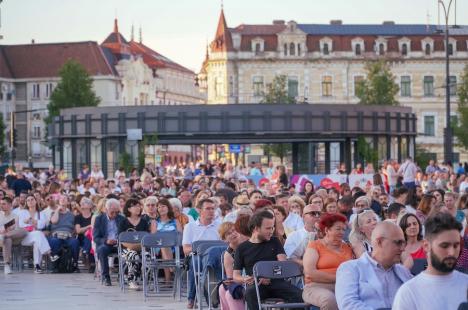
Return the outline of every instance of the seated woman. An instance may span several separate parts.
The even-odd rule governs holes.
[[[310,242],[305,252],[303,260],[305,279],[305,286],[303,292],[303,300],[322,309],[338,309],[334,291],[335,291],[336,273],[338,267],[344,262],[353,258],[353,253],[351,247],[342,241],[346,227],[346,217],[339,214],[324,214],[320,220],[319,225],[320,230],[325,234],[323,239]]]
[[[45,228],[46,224],[46,217],[40,215],[40,212],[37,206],[37,201],[33,195],[29,195],[26,199],[26,208],[19,211],[18,216],[19,227],[26,229],[28,233],[21,243],[24,246],[33,246],[33,253],[34,269],[35,273],[42,273],[41,264],[42,256],[49,253],[51,249],[47,239],[41,230]]]
[[[287,231],[286,227],[284,227],[283,223],[287,216],[286,213],[285,209],[281,206],[277,205],[273,206],[273,207],[275,219],[275,230],[274,234],[280,241],[283,246],[286,240],[288,232],[290,231]]]
[[[82,251],[85,265],[88,269],[89,273],[94,273],[95,267],[94,254],[93,256],[91,252],[92,245],[92,241],[89,237],[93,235],[87,231],[92,229],[91,223],[92,217],[92,210],[94,207],[92,200],[86,197],[83,197],[80,202],[80,214],[75,217],[74,221],[75,229]]]
[[[233,268],[235,251],[240,244],[248,239],[248,237],[239,233],[236,229],[235,224],[230,222],[224,222],[219,227],[218,231],[222,240],[228,242],[228,247],[223,256],[223,265],[225,272],[225,279],[219,289],[220,302],[222,310],[243,310],[245,307],[243,298],[239,298],[235,299],[230,292],[230,286],[241,286],[243,285],[233,282]]]
[[[157,209],[159,216],[157,219],[157,232],[167,232],[176,231],[182,234],[182,225],[175,218],[174,212],[172,207],[168,199],[162,198],[157,202]],[[161,254],[162,258],[166,260],[173,260],[173,255],[172,248],[161,248]],[[171,280],[171,274],[169,269],[165,268],[164,271],[165,277],[165,281],[168,282]]]
[[[118,228],[118,233],[129,231],[139,231],[156,232],[156,223],[151,224],[142,218],[142,209],[140,203],[137,199],[131,198],[126,201],[123,212],[126,218],[120,224]],[[141,276],[141,262],[129,262],[129,260],[140,260],[140,250],[138,246],[132,247],[133,248],[128,247],[124,248],[122,255],[126,260],[126,266],[128,271],[127,275],[130,289],[139,290],[140,288],[137,281]]]
[[[404,251],[401,256],[403,265],[409,269],[413,268],[414,260],[417,259],[422,259],[426,258],[426,254],[422,246],[422,238],[423,240],[422,231],[422,226],[417,216],[411,213],[407,213],[400,218],[399,225],[403,231],[405,239],[407,243],[406,247]]]
[[[372,232],[377,224],[377,216],[373,210],[364,210],[364,211],[356,215],[352,224],[352,228],[349,236],[349,240],[351,244],[354,254],[358,259],[362,254],[366,252],[369,254],[372,252],[371,239]]]

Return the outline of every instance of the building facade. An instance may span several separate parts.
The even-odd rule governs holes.
[[[287,22],[277,20],[269,25],[251,25],[243,24],[233,28],[228,27],[222,10],[215,37],[211,43],[199,77],[200,83],[207,93],[208,104],[219,103],[256,103],[260,102],[268,84],[278,75],[287,75],[288,91],[289,95],[295,97],[297,102],[309,104],[357,104],[359,100],[355,93],[357,82],[366,76],[365,66],[368,61],[383,59],[389,63],[400,89],[397,99],[401,105],[411,107],[418,117],[417,128],[418,135],[417,144],[435,154],[439,160],[443,158],[443,134],[445,126],[445,54],[444,27],[433,25],[402,25],[387,21],[380,25],[346,25],[337,19],[329,24],[299,24],[293,21]],[[451,106],[453,117],[457,118],[457,105],[456,86],[468,61],[468,25],[450,29],[449,49],[450,59]],[[468,160],[467,156],[455,147],[455,159]]]

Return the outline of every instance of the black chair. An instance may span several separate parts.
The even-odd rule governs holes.
[[[180,256],[180,247],[178,235],[179,235],[177,231],[173,231],[171,232],[159,232],[145,236],[143,238],[141,242],[142,250],[142,262],[143,282],[144,300],[149,296],[149,275],[151,272],[153,279],[153,286],[155,294],[160,293],[158,279],[158,271],[165,268],[174,268],[173,298],[178,293],[179,300],[181,293],[181,270],[182,262]],[[156,256],[161,248],[174,248],[174,258],[171,260],[158,259]]]
[[[118,250],[119,272],[119,284],[122,291],[125,291],[125,287],[124,266],[127,261],[122,255],[123,251],[123,243],[130,244],[136,244],[140,245],[142,238],[150,233],[142,231],[126,231],[128,232],[123,232],[119,234],[118,241]],[[133,260],[132,262],[137,262],[137,260]],[[139,259],[138,262],[142,262]]]
[[[310,309],[312,305],[305,303],[285,303],[281,300],[274,300],[270,299],[266,300],[262,303],[259,291],[259,278],[278,279],[291,279],[300,278],[303,285],[303,274],[300,267],[297,263],[290,261],[258,261],[253,268],[253,274],[259,309],[259,310],[268,309],[281,308],[286,309],[297,308]]]

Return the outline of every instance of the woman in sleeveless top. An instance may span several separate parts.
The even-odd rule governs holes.
[[[349,240],[353,249],[354,254],[359,258],[362,254],[366,252],[370,254],[372,252],[371,239],[371,235],[377,223],[377,216],[373,210],[364,210],[364,211],[356,215],[352,223],[352,229],[349,236]]]
[[[426,254],[422,247],[422,226],[417,216],[411,213],[407,213],[399,220],[399,225],[403,231],[407,244],[405,249],[401,256],[403,265],[409,269],[413,268],[414,260],[418,259],[422,259],[426,258]]]
[[[303,260],[305,279],[305,286],[303,292],[303,300],[322,309],[338,309],[335,293],[336,272],[341,263],[352,259],[354,255],[350,246],[343,241],[344,231],[345,233],[347,219],[343,215],[337,214],[325,214],[321,219],[319,223],[320,230],[324,233],[324,238],[310,242],[304,256]]]

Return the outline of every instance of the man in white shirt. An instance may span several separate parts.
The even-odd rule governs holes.
[[[467,302],[468,282],[468,275],[455,271],[456,264],[460,249],[460,231],[463,227],[451,214],[440,213],[430,218],[425,222],[425,238],[423,241],[423,246],[428,258],[428,268],[417,276],[411,280],[402,285],[395,298],[392,309],[397,310],[402,310],[409,309],[413,310],[466,309],[466,303],[464,308],[459,308],[460,305]]]
[[[182,244],[184,253],[187,257],[192,251],[192,243],[199,240],[220,240],[218,229],[220,222],[215,221],[215,212],[216,208],[214,202],[210,199],[203,199],[198,203],[201,209],[200,216],[195,222],[190,222],[184,227]],[[188,300],[188,304],[187,308],[191,309],[194,307],[195,293],[195,280],[192,268],[192,264],[190,264],[190,269],[188,273],[189,279]]]
[[[401,259],[401,255],[404,250],[406,243],[402,229],[395,224],[388,222],[380,222],[375,228],[372,233],[372,252],[370,255],[366,252],[359,259],[347,261],[339,266],[336,276],[336,280],[335,293],[339,309],[346,310],[368,310],[384,308],[391,308],[394,298],[400,286],[407,281],[412,278],[411,272],[400,264]]]
[[[394,167],[395,161],[396,160],[389,160],[388,164],[387,165],[386,170],[388,177],[388,183],[390,188],[390,192],[388,193],[392,194],[397,182],[398,175]]]
[[[417,168],[411,157],[407,157],[407,158],[404,164],[399,167],[398,174],[402,176],[403,176],[403,183],[405,187],[410,188],[415,188],[416,186],[415,181],[417,172]]]
[[[316,223],[318,223],[320,219],[321,213],[321,207],[318,205],[311,205],[306,206],[303,211],[303,217],[304,227],[291,233],[287,238],[285,243],[284,248],[287,258],[293,260],[302,266],[302,258],[304,254],[309,241],[317,240],[317,234]]]

